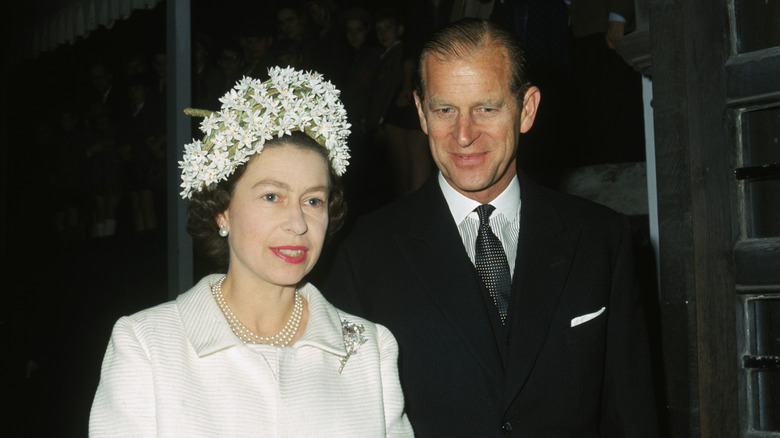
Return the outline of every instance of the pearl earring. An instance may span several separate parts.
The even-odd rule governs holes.
[[[229,232],[225,227],[221,226],[220,225],[219,234],[222,237],[227,237],[229,233]]]

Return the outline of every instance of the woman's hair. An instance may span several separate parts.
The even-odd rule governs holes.
[[[517,98],[521,108],[525,93],[531,85],[528,78],[524,51],[517,35],[499,24],[492,21],[473,18],[465,18],[437,30],[423,47],[419,60],[416,77],[416,92],[421,100],[425,100],[425,61],[431,56],[435,56],[441,59],[463,59],[479,51],[494,47],[503,47],[506,51],[510,64],[510,89]]]
[[[227,268],[229,261],[229,251],[227,239],[219,235],[216,218],[228,208],[236,183],[242,176],[248,164],[248,162],[237,167],[235,171],[229,178],[198,192],[193,193],[187,208],[188,217],[186,227],[187,231],[206,254],[221,268]],[[329,185],[328,208],[329,221],[328,230],[328,238],[340,229],[344,222],[346,214],[346,204],[343,186],[340,178],[330,164],[327,151],[313,139],[304,133],[296,131],[289,135],[267,141],[264,145],[264,149],[287,145],[316,152],[321,155],[328,165],[330,177]]]

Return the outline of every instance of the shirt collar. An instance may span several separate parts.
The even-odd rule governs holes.
[[[439,185],[452,214],[456,224],[459,224],[481,204],[463,195],[457,191],[446,181],[441,172],[438,172],[438,179]],[[489,203],[496,208],[494,214],[500,213],[510,220],[514,220],[518,217],[520,205],[520,187],[516,174],[506,189]]]

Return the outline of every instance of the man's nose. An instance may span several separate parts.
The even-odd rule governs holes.
[[[479,137],[479,132],[475,123],[472,119],[471,114],[460,114],[456,123],[456,133],[458,144],[462,147],[467,147],[473,143],[475,139]]]

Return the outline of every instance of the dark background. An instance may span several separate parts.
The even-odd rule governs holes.
[[[117,21],[111,29],[100,28],[71,44],[63,45],[32,58],[24,58],[20,48],[25,44],[13,33],[34,15],[35,8],[50,8],[58,2],[42,1],[10,6],[8,20],[18,17],[4,33],[10,47],[2,79],[7,84],[2,119],[9,124],[3,127],[2,225],[5,301],[0,308],[0,347],[4,352],[2,375],[8,409],[3,410],[3,423],[12,436],[86,436],[89,410],[99,378],[102,357],[115,319],[167,300],[167,251],[164,225],[154,232],[139,235],[131,228],[127,199],[120,201],[117,235],[107,238],[89,238],[87,230],[78,235],[63,235],[54,226],[58,206],[67,194],[58,188],[55,177],[61,162],[55,149],[59,116],[65,110],[84,111],[91,91],[89,67],[94,60],[104,60],[114,72],[121,72],[125,62],[134,54],[164,51],[166,36],[165,1],[150,10],[135,10],[127,20]],[[264,26],[275,26],[273,2],[220,1],[192,0],[192,33],[206,32],[217,46],[229,38],[231,28],[248,23]],[[575,164],[568,155],[529,149],[526,158],[540,165],[534,169],[547,184],[555,180],[554,175]],[[542,112],[530,142],[541,144],[548,138],[561,139],[564,134],[573,135],[572,129],[560,125],[557,114]],[[196,278],[211,269],[200,256],[196,260]],[[380,2],[342,1],[343,9],[356,3],[369,8]],[[392,200],[384,194],[378,194],[375,207]],[[165,224],[164,208],[158,211],[161,226]],[[643,232],[647,224],[639,218]],[[121,85],[121,73],[114,76]]]

